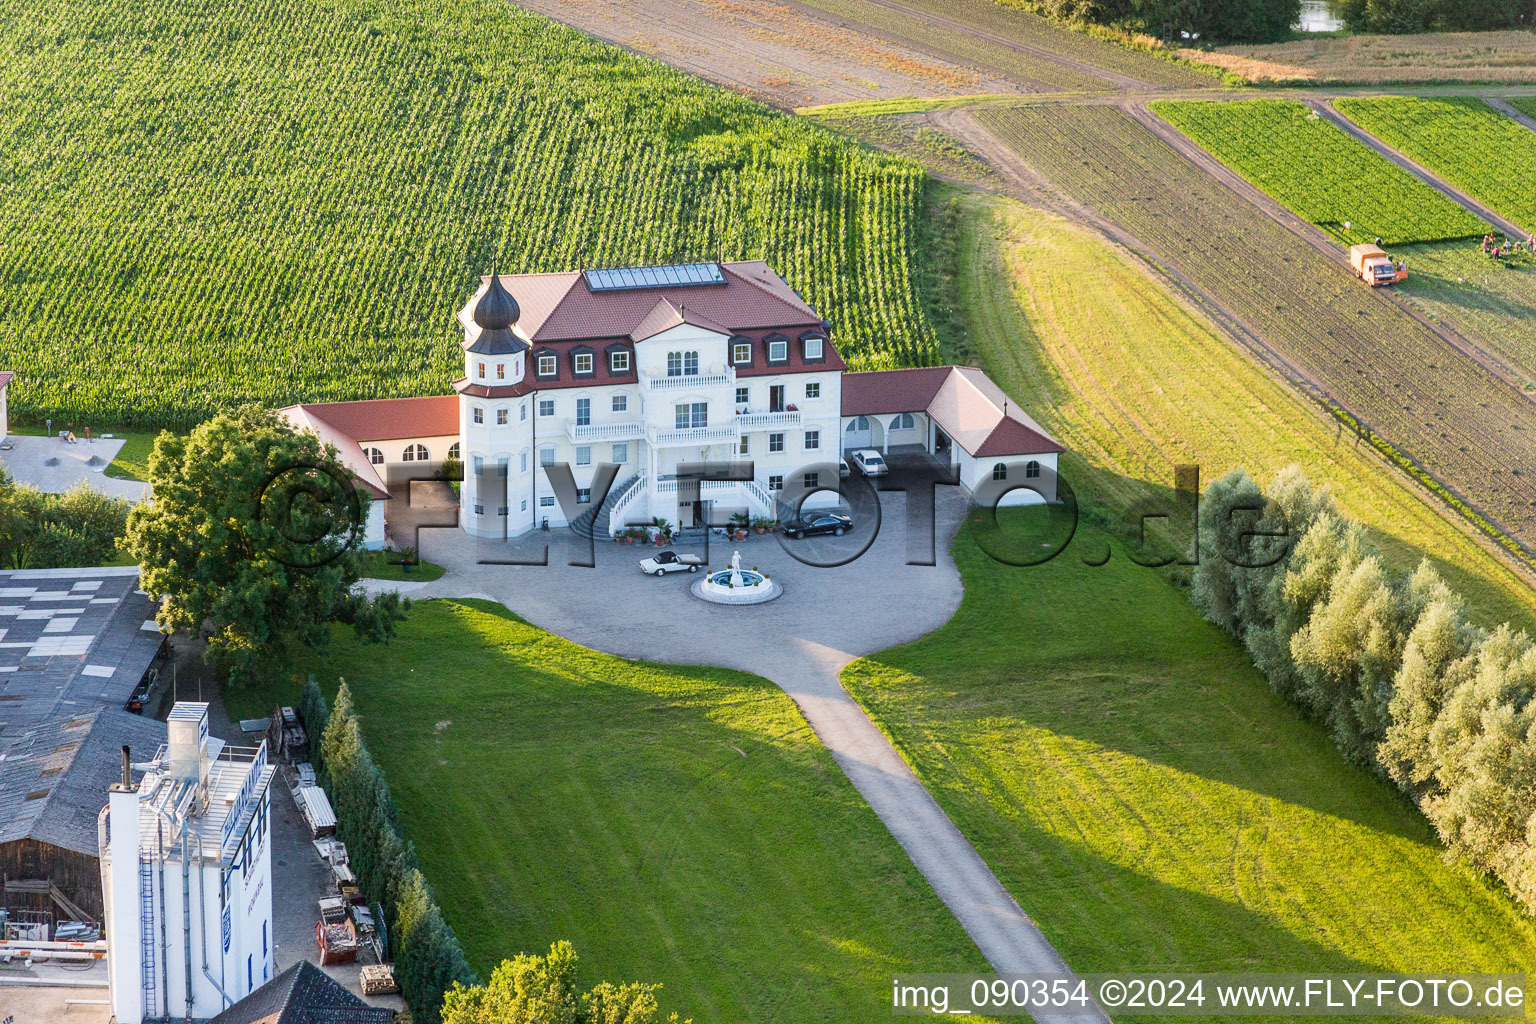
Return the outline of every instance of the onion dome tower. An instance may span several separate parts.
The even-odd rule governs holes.
[[[511,330],[520,318],[520,309],[514,297],[505,289],[493,264],[488,283],[473,307],[471,318],[476,330],[467,332],[464,347],[467,352],[479,355],[506,355],[525,350],[530,347]]]

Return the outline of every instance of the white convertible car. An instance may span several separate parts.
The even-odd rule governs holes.
[[[679,571],[697,572],[703,564],[701,556],[690,554],[682,554],[669,550],[664,550],[651,557],[641,560],[640,566],[645,573],[657,576]]]

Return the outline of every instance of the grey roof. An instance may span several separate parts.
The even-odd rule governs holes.
[[[106,787],[118,776],[118,749],[124,742],[148,756],[165,738],[165,726],[120,710],[150,665],[164,637],[153,627],[154,603],[138,589],[136,568],[0,571],[0,843],[28,837],[91,855],[96,855],[95,817],[105,800]]]
[[[0,756],[0,844],[27,838],[94,857],[98,852],[96,818],[107,799],[108,788],[120,779],[120,747],[128,745],[137,759],[148,760],[166,739],[166,725],[116,708],[99,708],[91,712],[61,718],[19,735]]]
[[[394,1011],[370,1006],[305,959],[278,974],[263,986],[229,1007],[210,1020],[208,1024],[392,1024]]]

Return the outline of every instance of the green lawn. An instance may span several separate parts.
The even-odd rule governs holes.
[[[952,305],[964,314],[968,339],[950,357],[978,362],[1066,446],[1062,470],[1101,507],[1119,508],[1170,486],[1175,463],[1198,464],[1205,483],[1241,464],[1263,479],[1295,462],[1316,480],[1331,485],[1341,506],[1369,526],[1388,563],[1409,570],[1426,556],[1466,598],[1480,621],[1536,624],[1536,593],[1525,578],[1445,519],[1443,506],[1416,490],[1369,449],[1318,415],[1296,391],[1267,371],[1114,247],[1059,218],[995,197],[959,192],[961,214],[948,232],[958,238]]]
[[[124,444],[112,461],[104,470],[105,475],[115,478],[136,481],[147,481],[149,470],[148,464],[158,432],[126,432],[115,435],[126,439]]]
[[[433,601],[415,605],[399,639],[385,651],[363,647],[338,628],[333,655],[315,670],[330,684],[343,673],[352,687],[372,752],[387,772],[404,828],[475,968],[484,975],[502,958],[567,937],[577,945],[586,981],[643,979],[665,983],[661,1004],[700,1021],[866,1022],[887,1017],[892,972],[984,970],[980,954],[814,736],[790,699],[770,682],[740,672],[631,662],[592,651],[526,624],[488,601]],[[226,692],[230,715],[254,714],[297,696],[291,686]]]
[[[1442,859],[1442,849],[1424,819],[1388,786],[1345,762],[1323,731],[1270,691],[1233,639],[1202,620],[1181,590],[1117,554],[1100,569],[1083,564],[1105,544],[1096,530],[1085,527],[1064,554],[1043,566],[1011,569],[979,551],[968,526],[953,547],[966,586],[962,608],[949,624],[921,640],[854,663],[843,674],[844,683],[894,741],[956,824],[1075,968],[1083,970],[1379,971],[1536,970],[1536,929],[1504,894]]]
[[[363,567],[363,577],[393,581],[411,581],[426,582],[436,580],[442,577],[445,571],[443,567],[434,563],[422,560],[417,562],[409,571],[400,563],[400,552],[393,550],[366,551]]]

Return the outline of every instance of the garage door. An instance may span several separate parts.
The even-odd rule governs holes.
[[[867,416],[860,416],[850,420],[845,430],[844,443],[844,451],[848,452],[858,448],[868,447],[870,443],[870,422]]]

